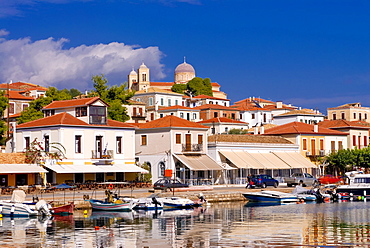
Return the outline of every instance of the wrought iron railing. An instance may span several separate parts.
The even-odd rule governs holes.
[[[182,152],[202,152],[203,150],[203,145],[201,144],[182,144]]]
[[[114,158],[114,154],[113,150],[107,150],[106,152],[102,151],[104,152],[100,152],[95,150],[90,151],[92,152],[92,159],[112,159]]]

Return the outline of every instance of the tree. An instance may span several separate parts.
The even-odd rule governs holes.
[[[49,87],[45,94],[45,97],[42,97],[34,100],[30,102],[28,108],[24,111],[23,111],[18,119],[18,124],[20,124],[39,119],[44,117],[43,113],[42,112],[42,108],[49,104],[53,101],[64,100],[69,100],[73,97],[69,94],[69,90],[63,89],[65,90],[58,90],[57,88],[53,87]]]
[[[183,94],[186,92],[187,88],[187,84],[175,84],[171,87],[171,91],[178,93]]]
[[[200,95],[204,95],[213,96],[211,81],[209,78],[201,79],[203,78],[195,77],[187,83],[187,91],[194,96]]]
[[[0,115],[3,116],[4,116],[5,109],[8,107],[9,100],[8,99],[5,95],[5,91],[0,91]],[[7,132],[8,128],[5,121],[4,120],[0,120],[0,138],[1,136],[0,140],[0,144],[4,144],[5,142],[6,137],[3,135]]]
[[[37,141],[36,137],[31,143],[29,147],[26,150],[25,154],[26,158],[25,157],[25,162],[29,164],[37,164],[39,165],[45,162],[46,159],[51,159],[55,160],[60,161],[65,158],[65,154],[66,150],[63,145],[57,142],[53,142],[49,144],[49,149],[45,149],[42,145],[41,142]]]
[[[244,129],[237,129],[233,128],[235,129],[230,129],[228,132],[228,134],[236,134],[241,135],[239,134],[244,134],[248,133],[248,131]]]
[[[129,115],[127,113],[127,108],[121,105],[128,104],[128,100],[134,95],[134,92],[127,89],[127,84],[123,84],[119,86],[113,85],[115,86],[107,87],[108,81],[103,74],[100,75],[96,75],[92,77],[93,83],[95,90],[90,91],[89,96],[98,96],[110,105],[108,108],[108,118],[115,120],[124,122],[130,119]]]

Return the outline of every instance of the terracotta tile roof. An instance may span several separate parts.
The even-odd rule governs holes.
[[[10,99],[23,100],[27,100],[31,101],[35,99],[34,98],[30,96],[25,96],[19,93],[21,92],[17,91],[10,90],[9,93],[9,99],[12,100]]]
[[[339,119],[341,120],[325,120],[317,124],[321,127],[336,129],[346,128],[363,129],[370,129],[370,124],[365,122],[359,121],[350,121]]]
[[[71,107],[86,106],[91,104],[99,100],[103,101],[102,102],[108,106],[110,106],[98,97],[92,97],[90,98],[84,98],[68,100],[56,101],[51,102],[51,103],[43,108],[44,109],[51,109],[66,108]]]
[[[173,87],[171,86],[175,83],[173,82],[150,82],[150,86],[169,86]]]
[[[276,109],[285,109],[292,110],[296,110],[296,107],[292,107],[288,106],[285,104],[284,105],[283,103],[282,108],[277,108],[277,106],[275,105],[265,105],[264,108],[267,109],[271,110]]]
[[[0,164],[25,164],[25,153],[0,153]]]
[[[211,82],[211,85],[214,86],[219,87],[221,85],[216,82]]]
[[[215,118],[210,119],[201,121],[197,122],[199,123],[215,123],[213,122],[218,123],[235,123],[248,125],[248,123],[236,120],[230,119],[231,118],[221,117],[217,117]]]
[[[215,104],[204,104],[206,105],[203,105],[199,106],[193,108],[195,109],[201,109],[199,110],[208,109],[212,109],[225,110],[229,110],[233,111],[238,110],[237,108],[229,107],[221,105]]]
[[[294,134],[308,134],[327,135],[346,135],[348,134],[342,132],[318,126],[318,132],[314,132],[314,125],[312,125],[300,122],[293,122],[275,127],[265,130],[265,134],[268,135],[273,135]]]
[[[275,127],[279,126],[275,124],[265,124],[263,125],[264,129],[265,130]],[[249,132],[254,132],[254,126],[253,128],[249,128],[248,131]],[[259,130],[260,132],[260,128],[259,126]]]
[[[358,102],[356,103],[349,103],[335,107],[329,108],[327,108],[331,110],[334,109],[340,109],[355,108],[364,108],[360,105],[362,104]]]
[[[46,91],[49,89],[38,85],[37,85],[29,83],[20,82],[16,82],[14,83],[9,84],[9,89],[20,90],[26,91],[27,90],[35,90]],[[0,89],[6,89],[8,88],[8,84],[6,83],[2,83],[4,84],[0,84]]]
[[[208,127],[202,125],[197,123],[193,122],[177,117],[173,115],[169,115],[162,118],[151,121],[140,125],[139,127],[140,129],[157,128],[174,127],[193,128],[199,128],[208,129]]]
[[[19,113],[17,113],[9,116],[9,118],[16,118],[21,116],[21,112]]]
[[[179,109],[188,110],[198,111],[200,110],[184,106],[176,105],[173,106],[165,107],[159,109],[159,111],[164,110],[173,110],[171,109],[176,110],[174,109],[179,110]]]
[[[107,125],[95,125],[89,124],[65,112],[62,113],[43,118],[25,123],[19,124],[16,129],[27,128],[41,127],[48,126],[80,126],[101,127],[122,127],[133,128],[134,126],[130,124],[112,120],[108,119],[107,121]]]
[[[316,113],[315,111],[308,109],[304,109],[300,110],[293,110],[289,112],[274,116],[275,117],[282,116],[299,115],[308,115],[323,116],[325,116],[320,113]]]
[[[133,105],[146,105],[146,103],[133,100],[127,100],[127,102]]]
[[[208,137],[208,142],[230,142],[237,143],[235,142],[244,143],[265,143],[286,144],[293,144],[292,142],[282,137],[278,136],[257,135],[226,135],[223,134],[219,135],[213,135]]]
[[[254,97],[255,98],[250,99],[252,98],[248,98],[235,102],[235,104],[237,104],[245,102],[251,102],[256,101],[262,103],[267,103],[274,104],[274,102],[260,98]]]
[[[216,97],[205,95],[197,95],[199,96],[194,96],[193,99],[213,99],[218,100],[231,101],[228,99],[218,98]]]

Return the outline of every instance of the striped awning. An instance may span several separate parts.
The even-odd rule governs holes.
[[[273,152],[273,154],[288,164],[293,168],[317,168],[317,166],[309,161],[309,160],[303,157],[300,153],[296,152]]]
[[[192,155],[174,154],[174,157],[186,166],[191,170],[195,171],[216,170],[222,170],[223,168],[215,161],[207,155],[204,154],[200,155]]]
[[[35,164],[0,164],[0,174],[7,174],[11,173],[18,174],[37,173],[41,173],[48,172],[48,171],[41,167]]]
[[[62,165],[59,164],[55,165],[47,165],[46,167],[51,170],[57,173],[65,173],[63,174],[70,173],[97,173],[122,172],[127,173],[131,172],[138,173],[142,173],[144,174],[149,173],[148,171],[135,165],[136,164],[123,164],[101,165]]]

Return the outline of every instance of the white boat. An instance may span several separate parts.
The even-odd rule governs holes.
[[[116,200],[112,202],[99,200],[93,199],[89,200],[93,211],[94,210],[113,211],[131,211],[135,205],[133,202],[125,202],[121,200]]]
[[[367,198],[365,197],[370,197],[370,174],[364,174],[361,172],[355,171],[351,171],[353,172],[349,172],[345,173],[349,180],[349,183],[345,185],[340,185],[335,189],[337,194],[341,195],[343,199],[344,198],[347,198],[352,197],[357,198],[361,197]]]
[[[50,215],[52,214],[50,210],[50,205],[43,200],[37,202],[25,201],[26,195],[23,190],[14,190],[12,194],[11,200],[4,200],[0,201],[0,211],[2,215],[7,216],[31,216]]]
[[[150,210],[163,209],[164,204],[162,198],[152,197],[148,197],[146,198],[132,199],[135,203],[134,209],[137,210]]]
[[[310,201],[315,201],[317,200],[317,196],[315,192],[311,189],[307,189],[299,185],[298,184],[292,192],[292,194],[297,196],[299,200],[300,199],[303,199],[305,202]]]
[[[277,191],[269,191],[265,190],[267,191],[253,192],[243,193],[243,196],[247,199],[252,202],[275,202],[280,203],[297,202],[299,198],[295,195],[290,193],[286,193]]]
[[[181,208],[183,209],[190,208],[194,207],[195,202],[191,200],[186,198],[177,197],[173,196],[174,197],[166,197],[162,198],[163,200],[164,209],[165,208]]]

